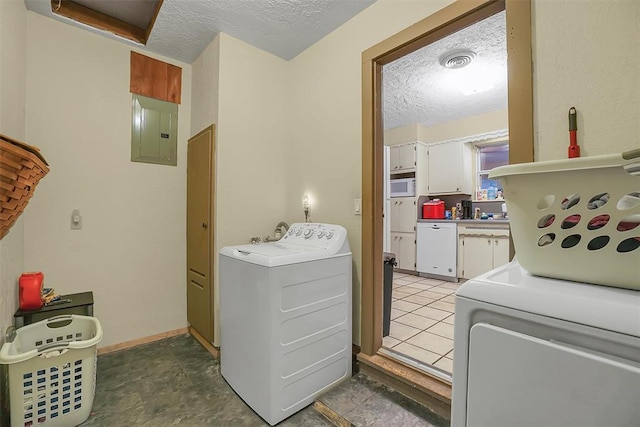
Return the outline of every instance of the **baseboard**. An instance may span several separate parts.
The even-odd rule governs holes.
[[[191,335],[211,354],[214,358],[219,358],[220,351],[209,342],[199,333],[191,327],[189,327],[188,330]]]
[[[451,385],[436,378],[417,371],[401,363],[378,354],[371,356],[360,353],[358,357],[360,364],[360,371],[395,389],[399,392],[425,406],[443,418],[450,419],[451,415]]]
[[[98,355],[102,355],[130,348],[149,343],[176,336],[188,334],[188,327],[178,329],[154,335],[136,339],[108,346],[102,347],[97,350]]]

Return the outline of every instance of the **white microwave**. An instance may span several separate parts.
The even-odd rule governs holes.
[[[415,197],[415,178],[405,178],[403,179],[390,179],[390,197]]]

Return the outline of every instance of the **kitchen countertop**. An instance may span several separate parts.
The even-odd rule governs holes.
[[[492,225],[490,224],[499,225],[509,225],[509,219],[489,219],[485,220],[465,219],[456,220],[440,219],[417,219],[418,223],[434,222],[451,223],[451,222],[461,224],[483,224]]]

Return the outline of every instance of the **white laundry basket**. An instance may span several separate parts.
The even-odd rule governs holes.
[[[532,274],[554,278],[632,289],[640,289],[640,149],[620,154],[502,166],[493,170],[489,174],[490,179],[499,179],[503,185],[517,258],[521,265]]]
[[[17,329],[13,340],[4,344],[0,351],[0,376],[2,397],[1,401],[3,414],[8,410],[12,427],[49,426],[75,426],[85,421],[90,416],[95,390],[96,362],[96,348],[102,337],[102,329],[98,320],[94,317],[76,315],[67,315],[51,318]]]

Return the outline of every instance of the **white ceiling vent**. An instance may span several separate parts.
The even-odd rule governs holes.
[[[471,64],[476,57],[476,53],[472,51],[468,50],[458,50],[447,53],[440,57],[439,62],[443,67],[451,69],[457,69],[465,67]]]

